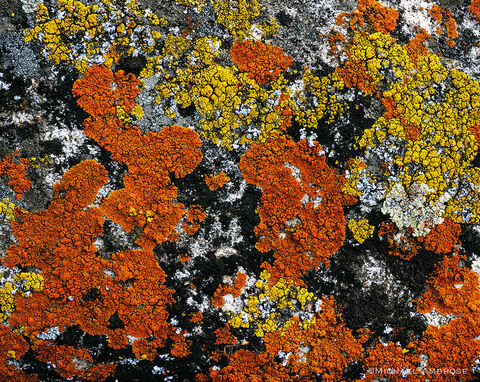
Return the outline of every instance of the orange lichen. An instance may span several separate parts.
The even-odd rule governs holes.
[[[0,325],[0,380],[5,381],[19,382],[24,381],[37,381],[39,380],[37,376],[31,374],[27,374],[23,371],[19,369],[10,361],[13,360],[18,360],[29,350],[29,345],[22,335],[17,333],[12,332],[12,328],[4,325]]]
[[[423,27],[420,33],[415,34],[415,38],[410,39],[408,45],[403,49],[406,49],[407,53],[414,64],[416,65],[419,56],[425,56],[428,54],[428,50],[424,47],[424,42],[431,37]]]
[[[201,141],[197,133],[190,129],[177,126],[166,127],[157,133],[149,132],[143,136],[138,126],[121,121],[117,114],[118,107],[126,114],[134,113],[135,104],[134,99],[138,93],[139,81],[132,75],[127,75],[121,71],[115,74],[103,67],[96,66],[89,69],[81,79],[75,82],[72,93],[79,97],[78,104],[92,116],[84,122],[86,135],[93,139],[112,153],[113,159],[125,163],[128,167],[129,175],[124,177],[125,188],[112,192],[102,204],[101,208],[106,217],[119,224],[129,233],[136,226],[143,230],[138,244],[149,251],[157,244],[169,239],[174,239],[179,236],[174,230],[186,212],[183,204],[173,202],[177,195],[177,188],[173,185],[169,175],[173,174],[177,178],[183,177],[192,171],[202,159]],[[195,222],[190,231],[195,233],[202,214],[194,207],[195,217],[190,214]]]
[[[287,70],[294,60],[291,57],[284,54],[280,47],[267,45],[259,41],[252,42],[247,40],[243,41],[236,40],[230,50],[230,54],[232,59],[238,67],[240,71],[247,73],[251,79],[253,79],[260,85],[269,83],[276,80],[281,73]]]
[[[364,28],[365,24],[374,29],[369,32],[381,32],[385,34],[388,34],[395,29],[398,17],[398,13],[395,9],[391,9],[374,0],[359,0],[356,10],[350,13],[342,13],[336,17],[336,23],[341,26],[345,23],[345,19],[348,19],[348,24],[351,29]]]
[[[205,175],[205,182],[210,190],[214,191],[224,186],[230,179],[223,171],[216,175],[212,174],[208,175]]]
[[[409,260],[416,255],[423,244],[424,248],[439,254],[446,254],[452,252],[456,247],[461,230],[460,225],[456,223],[450,218],[446,217],[444,223],[434,226],[426,236],[422,237],[414,237],[410,231],[400,233],[394,223],[382,223],[380,227],[378,235],[387,239],[390,247],[389,253],[401,257],[402,259]]]
[[[9,179],[8,186],[12,188],[16,193],[17,199],[21,199],[24,191],[29,190],[32,184],[30,180],[26,177],[26,172],[29,167],[29,158],[18,158],[18,150],[15,150],[15,152],[6,156],[0,160],[0,176],[6,174]]]
[[[399,230],[394,223],[386,223],[382,222],[379,229],[378,234],[379,237],[385,237],[388,242],[390,248],[389,250],[389,254],[397,256],[405,260],[409,260],[415,256],[416,256],[418,252],[421,247],[420,246],[417,239],[407,232],[399,234]]]
[[[480,147],[480,121],[478,121],[469,129],[470,131],[475,137],[476,142],[478,147]]]
[[[167,309],[174,303],[173,292],[165,286],[166,276],[152,252],[155,245],[196,233],[207,216],[203,206],[178,204],[175,180],[193,172],[202,159],[201,141],[196,131],[175,125],[145,134],[131,121],[141,119],[141,107],[134,102],[142,87],[136,76],[94,65],[74,84],[73,93],[90,117],[85,122],[85,134],[128,168],[121,187],[104,199],[97,197],[99,189],[107,183],[107,171],[98,162],[87,160],[68,170],[53,188],[53,199],[44,211],[30,213],[17,208],[11,227],[16,240],[0,263],[8,267],[34,268],[44,281],[43,289],[14,294],[15,310],[0,328],[0,380],[36,380],[15,368],[16,362],[29,351],[39,361],[53,365],[63,379],[104,380],[115,371],[115,364],[95,364],[93,354],[76,343],[75,347],[39,339],[44,331],[55,326],[61,331],[74,327],[90,335],[103,337],[113,349],[128,348],[139,360],[152,361],[171,343],[170,355],[181,358],[189,356],[193,334],[169,324]],[[239,165],[246,182],[262,189],[261,201],[256,211],[261,221],[255,228],[257,250],[274,255],[274,262],[261,264],[270,277],[262,285],[274,284],[267,294],[245,296],[248,276],[240,270],[229,284],[219,285],[212,297],[213,306],[221,309],[226,295],[245,298],[263,316],[259,306],[275,293],[301,298],[306,271],[328,265],[330,256],[341,248],[346,234],[343,207],[356,201],[345,192],[357,186],[355,175],[349,187],[343,174],[328,166],[322,147],[316,142],[294,139],[283,135],[291,124],[292,113],[304,113],[314,128],[324,117],[312,118],[290,96],[283,74],[293,62],[280,48],[255,41],[235,41],[229,53],[242,73],[235,68],[217,66],[212,60],[217,55],[207,47],[221,41],[206,39],[193,54],[172,50],[188,59],[173,81],[160,81],[166,94],[173,82],[178,88],[171,100],[183,108],[192,105],[205,117],[203,129],[221,132],[211,140],[220,143],[226,131],[247,129],[260,122],[266,128],[259,137],[242,136],[241,144],[252,143]],[[298,312],[285,304],[270,331],[266,329],[254,352],[239,348],[250,343],[242,338],[251,334],[250,326],[232,325],[239,339],[233,335],[229,323],[215,330],[215,344],[202,344],[202,352],[213,351],[205,358],[213,368],[196,378],[200,381],[341,381],[349,364],[363,362],[363,368],[413,369],[420,367],[455,367],[470,370],[480,352],[480,295],[478,274],[462,266],[458,242],[461,220],[444,216],[434,223],[417,219],[425,236],[416,235],[413,228],[391,214],[391,224],[382,223],[378,235],[386,237],[394,254],[408,260],[422,247],[438,254],[451,254],[440,262],[422,297],[416,301],[421,315],[436,310],[439,314],[455,316],[444,326],[429,326],[421,338],[406,344],[376,342],[362,350],[371,332],[360,329],[356,336],[345,326],[333,297],[304,300]],[[399,13],[373,0],[360,0],[356,11],[339,15],[336,23],[347,26],[349,37],[333,32],[328,36],[333,53],[337,50],[336,41],[345,42],[345,59],[329,80],[306,74],[303,81],[311,91],[312,104],[329,104],[328,89],[343,90],[344,86],[357,88],[365,95],[375,95],[386,109],[381,119],[356,142],[367,150],[386,139],[421,146],[422,160],[432,159],[435,131],[448,130],[420,116],[436,89],[421,87],[452,82],[457,88],[472,87],[472,92],[446,93],[445,103],[454,105],[438,114],[432,105],[429,114],[451,117],[472,134],[441,135],[470,148],[463,156],[448,148],[454,145],[444,140],[435,159],[449,170],[471,163],[480,145],[480,125],[474,113],[455,113],[452,109],[475,109],[477,89],[454,69],[450,80],[435,56],[429,54],[423,43],[430,37],[424,29],[404,47],[387,35],[394,30]],[[118,224],[143,248],[100,255],[94,243],[102,234],[105,217]],[[0,160],[0,175],[6,174],[18,198],[32,185],[25,175],[29,164],[24,159],[14,160],[17,152]],[[416,169],[420,155],[407,162],[384,163],[372,149],[374,165],[367,156],[348,161],[360,173],[372,170],[388,178],[401,166]],[[435,5],[429,12],[446,30],[449,46],[457,35],[453,14]],[[225,173],[205,175],[205,182],[212,192],[222,187],[230,180]],[[204,316],[200,310],[183,312],[187,326],[199,330]],[[189,45],[194,40],[191,18],[180,42]],[[431,381],[454,380],[458,377],[441,375],[429,375]],[[230,91],[233,101],[230,109],[219,100]],[[473,1],[469,9],[480,18],[480,2]],[[359,188],[348,194],[361,197],[366,184],[358,182]],[[188,294],[197,295],[194,284],[185,282]],[[349,211],[357,225],[360,206]],[[405,146],[383,146],[403,154]],[[479,183],[480,174],[472,171],[473,187]],[[191,259],[186,253],[177,257],[183,264]],[[447,191],[463,192],[458,182]],[[167,61],[157,60],[156,75]],[[112,317],[121,322],[121,329],[110,324]],[[251,107],[252,116],[236,117]],[[392,381],[405,379],[401,375],[388,375]],[[110,54],[117,62],[121,55],[111,49]],[[408,376],[410,381],[424,380],[423,376]],[[384,376],[365,374],[366,381]],[[369,181],[373,188],[378,178],[372,177]],[[225,147],[237,147],[233,139]],[[205,56],[209,64],[202,68]],[[239,315],[251,312],[246,308]]]
[[[480,21],[480,0],[472,0],[469,7],[469,11],[476,16],[479,21]]]
[[[345,178],[327,165],[323,154],[319,155],[321,148],[315,141],[310,147],[305,139],[297,143],[285,136],[275,140],[268,140],[262,144],[254,144],[241,159],[240,168],[246,181],[262,188],[261,204],[257,209],[261,222],[254,230],[259,239],[256,246],[262,253],[273,250],[276,260],[273,265],[265,264],[265,268],[274,276],[270,280],[273,284],[281,277],[288,279],[292,277],[299,278],[308,270],[323,264],[328,265],[328,257],[337,251],[343,243],[346,223],[343,212],[343,205],[353,202],[353,198],[345,196],[342,191]]]
[[[429,325],[427,329],[423,334],[423,338],[419,346],[416,350],[416,354],[421,354],[428,358],[427,369],[444,369],[449,368],[447,372],[433,374],[429,374],[429,381],[434,382],[445,382],[463,380],[461,381],[477,380],[477,377],[472,374],[471,369],[480,352],[480,341],[476,339],[480,332],[480,328],[478,322],[480,315],[476,313],[452,319],[448,324],[439,328],[433,325]],[[451,373],[452,369],[461,371],[461,380],[459,373]]]
[[[205,220],[206,214],[201,206],[196,205],[192,205],[188,210],[185,215],[185,220],[182,225],[182,227],[187,234],[192,235],[197,232],[200,227],[200,223]]]
[[[218,351],[214,351],[210,353],[210,359],[216,362],[219,362],[224,356],[224,354]]]
[[[453,314],[458,315],[472,311],[476,312],[480,303],[480,290],[478,290],[478,275],[467,268],[463,268],[459,267],[460,255],[453,255],[450,257],[446,256],[436,267],[435,276],[428,280],[428,289],[418,302],[418,311],[425,313],[435,308],[441,314]]]
[[[144,338],[136,339],[132,344],[132,351],[137,359],[152,361],[154,360],[157,354],[156,349],[159,344],[156,340],[150,341]]]
[[[91,115],[91,120],[109,116],[114,116],[116,113],[116,106],[122,107],[127,113],[132,112],[135,105],[134,100],[139,92],[138,87],[140,83],[133,75],[126,75],[122,70],[115,74],[110,70],[104,67],[96,66],[92,66],[84,75],[81,79],[75,82],[72,89],[73,95],[80,98],[76,101],[87,113]],[[106,144],[112,145],[115,137],[119,135],[117,131],[118,127],[116,123],[112,127],[104,126],[104,129],[97,128],[93,123],[89,123],[85,127],[86,134],[96,140],[107,140]],[[108,131],[115,133],[114,137],[104,137]]]
[[[224,297],[223,291],[224,291],[222,286],[220,284],[219,286],[216,290],[211,298],[212,303],[215,307],[220,308],[225,304],[224,300],[223,295]]]
[[[383,116],[386,121],[394,120],[399,122],[401,126],[403,132],[408,140],[415,141],[420,137],[421,133],[421,129],[419,125],[414,123],[408,122],[403,114],[398,110],[398,106],[393,97],[386,97],[379,99],[385,108],[385,113]]]
[[[16,215],[19,219],[11,223],[12,230],[17,240],[17,245],[11,246],[2,262],[9,267],[18,266],[31,266],[41,269],[50,268],[69,252],[71,247],[75,247],[75,253],[66,257],[70,259],[75,254],[83,251],[89,254],[94,248],[91,241],[102,232],[103,218],[96,207],[85,208],[93,203],[100,187],[106,184],[107,178],[107,173],[103,166],[92,160],[87,160],[73,167],[64,174],[64,178],[58,183],[54,185],[54,193],[51,203],[45,211],[30,213],[17,211]],[[46,280],[45,289],[48,290],[48,281]],[[70,269],[65,269],[66,274],[70,273]],[[84,280],[87,286],[89,280]],[[90,257],[85,257],[86,262]]]
[[[188,15],[185,21],[186,27],[186,29],[183,29],[180,34],[182,38],[185,38],[191,34],[194,29],[195,25],[196,26],[198,25],[195,23],[190,15]]]
[[[84,380],[91,381],[103,381],[115,371],[116,365],[111,363],[107,364],[93,364],[93,359],[91,355],[87,350],[83,349],[78,350],[70,346],[62,345],[58,345],[50,341],[42,341],[36,340],[32,348],[36,352],[36,356],[39,361],[48,362],[52,364],[61,377],[69,379],[73,379],[73,377],[78,377]]]
[[[334,55],[338,52],[337,42],[345,42],[346,40],[344,36],[340,33],[332,30],[326,37],[327,37],[329,42],[330,48],[330,53]],[[322,35],[318,36],[322,38]]]
[[[451,47],[455,46],[453,39],[459,36],[456,30],[456,24],[455,20],[452,16],[452,12],[442,8],[436,4],[429,11],[433,18],[440,24],[444,24],[449,39],[447,39],[447,44]],[[439,33],[440,34],[444,33],[440,28]]]
[[[426,249],[433,251],[439,254],[446,254],[452,252],[458,240],[458,238],[461,232],[461,227],[451,219],[446,217],[444,223],[434,226],[430,233],[423,238],[423,243]]]
[[[233,345],[237,343],[237,338],[231,333],[229,324],[225,322],[225,325],[215,331],[216,339],[215,344],[218,345]]]
[[[415,141],[420,137],[421,133],[421,129],[419,125],[414,123],[408,122],[403,114],[398,110],[398,106],[393,97],[385,97],[380,99],[386,110],[384,116],[385,120],[388,121],[394,119],[399,121],[405,135],[408,140]]]
[[[404,349],[396,343],[389,342],[385,345],[379,342],[373,347],[366,350],[366,356],[364,362],[365,367],[368,371],[365,375],[365,381],[377,381],[388,376],[389,381],[394,382],[406,381],[417,382],[425,381],[425,377],[417,367],[419,360],[419,355],[408,354],[409,349]],[[404,376],[401,372],[404,371]]]
[[[117,253],[112,256],[111,263],[107,265],[116,275],[109,281],[114,285],[108,286],[114,297],[110,303],[111,315],[116,311],[119,317],[124,323],[127,334],[137,337],[146,337],[154,335],[158,344],[163,344],[171,328],[166,321],[168,316],[165,308],[173,302],[172,291],[166,288],[164,282],[166,277],[151,251],[133,250]]]
[[[471,368],[480,351],[480,342],[478,338],[480,331],[480,301],[479,278],[477,274],[469,269],[460,267],[459,263],[463,259],[458,255],[447,256],[437,265],[435,275],[428,280],[428,289],[421,298],[417,300],[417,309],[424,314],[434,309],[442,315],[455,315],[446,325],[438,327],[433,325],[429,325],[422,338],[408,346],[413,350],[407,354],[409,359],[417,360],[420,355],[424,355],[428,361],[426,368],[442,368],[468,370],[468,374],[461,377],[465,380],[470,380],[474,378],[470,373]],[[451,381],[458,380],[459,374],[441,373],[429,374],[430,381]]]
[[[340,79],[344,82],[347,87],[356,87],[367,95],[370,94],[377,94],[377,88],[374,82],[374,78],[368,74],[366,70],[365,63],[361,61],[357,60],[351,60],[349,55],[349,61],[347,61],[341,66],[337,68],[337,72]]]
[[[323,299],[321,312],[315,315],[310,326],[306,330],[301,328],[299,318],[279,336],[277,332],[266,333],[264,338],[266,351],[272,359],[281,351],[287,354],[291,353],[285,366],[290,375],[298,376],[298,380],[315,380],[317,375],[322,375],[322,381],[341,381],[343,371],[348,363],[363,358],[361,343],[355,339],[350,330],[344,324],[339,314],[334,311],[335,302],[333,298]]]
[[[343,370],[349,362],[362,360],[362,342],[366,339],[363,335],[361,340],[355,339],[351,332],[344,324],[339,314],[335,312],[334,299],[329,298],[322,301],[322,309],[320,313],[315,314],[308,328],[301,328],[299,317],[294,317],[293,323],[280,334],[276,332],[267,333],[264,338],[265,346],[265,353],[255,353],[241,349],[229,357],[229,365],[219,370],[211,370],[208,376],[204,375],[197,376],[197,381],[249,381],[264,380],[281,382],[286,381],[315,381],[320,374],[325,381],[337,381],[342,378]]]
[[[219,308],[224,305],[224,300],[223,296],[228,295],[226,294],[231,294],[235,297],[239,297],[242,291],[246,284],[247,275],[240,271],[238,271],[233,281],[233,285],[219,285],[212,297],[212,303],[215,307]]]
[[[241,382],[256,381],[289,382],[294,380],[288,374],[269,359],[265,353],[256,354],[252,351],[240,349],[229,358],[229,365],[219,370],[211,370],[208,375],[200,374],[196,376],[196,382],[207,382],[211,381],[218,382],[236,381]]]
[[[165,308],[173,302],[172,292],[164,286],[165,277],[152,252],[140,250],[125,251],[113,254],[109,261],[98,257],[93,242],[101,233],[104,219],[99,207],[89,207],[95,200],[99,189],[107,183],[107,172],[103,166],[92,160],[86,160],[68,170],[61,181],[54,185],[54,194],[47,210],[33,213],[16,211],[16,220],[10,224],[18,243],[9,247],[2,263],[7,266],[34,267],[41,270],[44,282],[42,291],[33,292],[29,298],[19,293],[15,295],[15,310],[9,318],[9,324],[13,327],[20,327],[33,336],[51,327],[65,328],[71,326],[77,326],[87,334],[107,336],[113,349],[128,346],[127,335],[142,339],[152,336],[156,339],[150,343],[150,360],[156,357],[156,348],[164,346],[167,338],[176,331],[167,321],[168,314]],[[58,359],[57,371],[67,379],[74,375],[90,380],[104,380],[114,369],[113,365],[95,365],[86,369],[75,367],[73,358],[91,360],[90,356],[82,350],[57,347],[34,342],[31,349],[46,360]],[[123,329],[111,329],[109,320],[115,313],[123,323]],[[145,353],[136,352],[137,357],[143,357]]]
[[[203,314],[199,311],[195,313],[192,313],[190,316],[190,322],[195,323],[201,323],[201,322],[203,318]]]
[[[178,358],[183,358],[189,355],[192,352],[189,350],[190,342],[185,337],[186,332],[182,332],[173,334],[171,337],[173,340],[173,345],[170,354]]]

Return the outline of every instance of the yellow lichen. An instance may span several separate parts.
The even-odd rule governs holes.
[[[6,219],[7,222],[10,222],[14,220],[14,216],[15,204],[11,202],[9,198],[4,198],[0,203],[0,215],[4,215]]]
[[[51,163],[49,156],[48,158],[48,155],[43,156],[45,157],[30,157],[29,160],[30,168],[39,168],[43,166],[46,166],[51,165],[52,161]]]
[[[368,238],[372,236],[375,228],[373,225],[370,225],[367,219],[361,219],[357,221],[354,219],[350,219],[348,223],[348,227],[353,235],[355,240],[361,244]]]
[[[203,137],[230,150],[236,145],[242,145],[277,137],[283,133],[290,120],[290,108],[293,108],[293,102],[281,89],[287,83],[281,75],[272,85],[272,90],[267,90],[259,85],[245,73],[240,73],[236,67],[221,66],[214,63],[214,59],[218,54],[220,42],[217,38],[201,38],[193,42],[181,36],[167,35],[162,55],[147,59],[147,64],[140,76],[146,79],[155,76],[156,84],[155,88],[156,94],[155,102],[162,105],[166,116],[175,118],[176,114],[172,107],[173,103],[183,108],[189,107],[193,104],[202,117],[200,130]]]
[[[15,296],[17,293],[22,296],[28,297],[31,292],[37,292],[43,290],[44,279],[43,279],[42,275],[35,273],[21,272],[15,274],[12,280],[3,283],[2,287],[0,289],[0,323],[7,321],[15,309]]]
[[[195,7],[197,10],[197,12],[201,12],[202,8],[205,6],[206,2],[206,0],[174,0],[178,3],[185,6],[190,7]]]
[[[215,11],[217,23],[223,25],[228,29],[235,39],[242,39],[248,37],[252,26],[250,19],[260,16],[260,7],[257,0],[211,0]]]
[[[297,286],[290,281],[284,279],[280,279],[271,287],[268,281],[271,276],[265,269],[261,274],[259,280],[255,283],[258,293],[249,295],[248,299],[242,313],[232,313],[229,320],[229,324],[235,328],[254,328],[256,336],[262,337],[267,333],[286,330],[290,326],[298,319],[299,312],[305,311],[306,305],[316,302],[313,294],[304,287]],[[309,313],[305,313],[299,324],[303,329],[307,329],[311,324]],[[265,310],[264,305],[271,306]]]
[[[18,273],[14,276],[14,280],[19,289],[19,293],[22,295],[27,295],[28,292],[34,292],[43,290],[44,279],[42,275],[36,273],[22,272]]]
[[[324,118],[327,124],[333,122],[335,118],[342,114],[346,110],[347,106],[345,102],[341,101],[335,92],[344,88],[344,83],[339,78],[338,73],[335,72],[329,75],[322,77],[318,77],[313,74],[310,69],[306,68],[302,79],[304,84],[304,89],[296,93],[294,97],[297,102],[294,110],[296,115],[296,120],[302,125],[309,128],[317,128],[319,122]]]
[[[37,7],[35,26],[25,32],[24,38],[26,42],[36,40],[42,44],[44,56],[57,64],[64,63],[71,65],[81,72],[85,72],[92,64],[101,62],[108,67],[117,62],[121,57],[133,54],[134,50],[139,48],[145,53],[150,52],[154,49],[155,43],[160,37],[159,32],[151,29],[160,24],[164,25],[165,21],[150,13],[142,11],[134,0],[102,0],[97,4],[91,5],[75,0],[58,0],[56,8],[49,10],[43,3]],[[104,31],[114,29],[116,33],[108,33]],[[146,26],[150,24],[152,28]]]
[[[429,191],[426,203],[446,204],[444,215],[450,217],[457,223],[474,223],[480,220],[480,195],[477,188],[480,183],[479,171],[470,165],[477,154],[478,146],[473,128],[479,119],[480,84],[458,70],[445,68],[438,57],[430,53],[418,57],[415,65],[405,49],[396,43],[390,36],[380,33],[369,35],[357,33],[349,52],[352,59],[364,62],[365,67],[387,110],[363,135],[358,141],[358,146],[366,152],[386,152],[388,160],[379,167],[367,164],[368,170],[361,173],[363,184],[378,184],[377,189],[383,189],[386,196],[397,183],[407,190],[426,186]],[[353,161],[350,167],[350,194],[362,194],[357,187],[361,170]],[[464,191],[456,192],[461,185]]]
[[[11,292],[14,290],[14,286],[10,282],[6,282],[0,290],[0,323],[5,322],[12,313],[14,309],[14,294]]]

